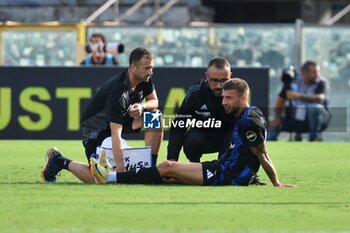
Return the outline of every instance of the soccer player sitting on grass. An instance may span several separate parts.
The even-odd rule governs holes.
[[[268,154],[265,142],[266,132],[266,123],[261,111],[256,107],[248,105],[249,87],[245,80],[235,78],[224,82],[222,96],[223,98],[222,103],[226,112],[233,114],[234,127],[229,148],[219,159],[208,162],[197,163],[195,162],[183,162],[167,161],[163,162],[156,167],[144,168],[135,171],[125,172],[115,172],[105,167],[109,166],[100,162],[104,160],[105,154],[101,153],[102,158],[99,161],[94,158],[90,158],[90,169],[97,182],[101,184],[108,183],[149,184],[176,183],[198,185],[228,185],[241,186],[248,185],[250,181],[258,171],[260,165],[262,166],[274,186],[279,187],[293,187],[293,185],[281,183],[278,178],[276,170]]]

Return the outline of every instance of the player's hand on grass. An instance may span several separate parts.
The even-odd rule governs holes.
[[[279,184],[274,185],[275,187],[288,188],[292,188],[297,186],[290,184],[277,183]]]
[[[163,181],[164,183],[173,184],[177,183],[176,179],[169,177],[163,177]]]

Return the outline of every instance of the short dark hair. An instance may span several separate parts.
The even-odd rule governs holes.
[[[215,57],[211,59],[209,63],[207,68],[212,67],[210,66],[214,66],[219,69],[224,69],[225,67],[229,67],[230,69],[230,64],[225,58],[221,57]]]
[[[93,33],[90,37],[90,39],[94,37],[100,38],[104,44],[105,42],[106,44],[106,39],[104,35],[105,34],[99,33]]]
[[[309,71],[311,66],[317,66],[317,63],[314,61],[309,60],[307,61],[302,65],[301,70],[303,72]]]
[[[227,80],[223,85],[222,90],[237,90],[240,95],[241,96],[245,95],[248,96],[250,89],[248,84],[245,80],[238,78],[234,78]]]
[[[149,50],[145,48],[139,47],[137,48],[135,48],[131,53],[129,59],[129,65],[133,64],[137,64],[143,57],[147,57],[151,59],[154,59],[154,57],[153,53]]]

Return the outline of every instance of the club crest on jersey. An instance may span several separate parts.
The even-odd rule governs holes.
[[[246,133],[246,137],[250,142],[254,142],[257,138],[257,136],[255,132],[251,131],[247,131]]]

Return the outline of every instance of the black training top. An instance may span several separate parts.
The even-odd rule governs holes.
[[[174,121],[175,122],[182,120],[187,120],[194,119],[204,121],[209,119],[213,120],[212,123],[217,120],[222,122],[221,127],[219,128],[205,128],[207,127],[199,128],[194,129],[202,132],[211,133],[216,136],[212,140],[219,140],[223,141],[225,136],[232,128],[232,115],[226,113],[222,105],[222,97],[214,95],[212,90],[210,89],[206,80],[201,80],[198,84],[191,86],[186,95],[177,113],[177,116]],[[170,130],[168,148],[168,155],[167,159],[172,159],[178,161],[179,153],[182,147],[185,134],[188,128],[184,127],[175,127],[173,123]]]
[[[98,133],[104,130],[109,130],[109,123],[111,122],[124,125],[123,124],[132,118],[128,115],[128,111],[131,105],[142,101],[144,97],[152,93],[154,89],[153,81],[149,78],[149,82],[140,82],[132,93],[128,73],[128,69],[127,69],[113,77],[101,86],[91,99],[85,111],[82,116],[81,121],[83,137],[92,138],[96,138]]]

